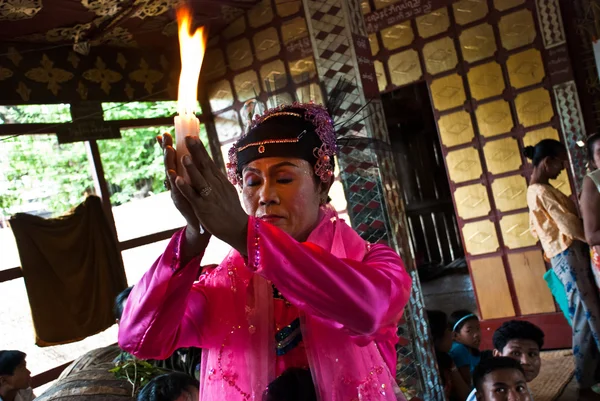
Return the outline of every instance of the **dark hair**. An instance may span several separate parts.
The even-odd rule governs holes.
[[[113,311],[115,319],[120,320],[122,316],[124,308],[125,303],[129,296],[134,286],[130,286],[118,294],[115,300]]]
[[[525,147],[523,153],[525,157],[531,160],[534,166],[538,166],[542,160],[543,160],[547,157],[557,157],[561,154],[565,152],[565,148],[563,144],[557,140],[551,139],[544,139],[539,142],[534,146],[529,146]]]
[[[427,310],[426,312],[433,339],[435,341],[442,340],[445,334],[448,327],[448,318],[446,314],[442,311],[436,310]]]
[[[15,350],[0,350],[0,375],[4,375],[13,376],[15,369],[26,359],[26,354],[23,352]]]
[[[308,369],[290,368],[285,371],[282,375],[269,384],[263,395],[263,401],[316,401],[317,397],[311,374]]]
[[[476,389],[480,390],[481,389],[486,376],[494,371],[508,369],[514,369],[520,371],[524,376],[524,372],[519,361],[513,359],[508,357],[495,357],[483,360],[476,366],[473,372],[473,383]]]
[[[509,341],[518,339],[531,340],[535,342],[541,350],[543,346],[544,340],[544,332],[538,327],[530,322],[518,320],[512,320],[502,324],[493,334],[493,342],[494,348],[501,352]]]
[[[455,332],[459,332],[466,323],[472,320],[479,320],[477,316],[472,312],[468,310],[458,310],[453,312],[450,316],[450,323],[451,329]],[[472,316],[465,319],[468,315],[472,315]]]
[[[199,382],[195,379],[185,374],[176,372],[156,376],[141,389],[137,396],[137,401],[174,401],[182,395],[182,393],[189,391],[189,387],[199,388]]]
[[[453,365],[453,361],[449,354],[441,351],[436,351],[435,353],[442,382],[443,385],[446,385],[446,376],[442,373],[451,371]]]
[[[593,162],[594,156],[594,144],[600,140],[600,135],[599,133],[595,133],[587,138],[586,144],[587,150],[588,161]],[[596,167],[600,168],[600,165]]]

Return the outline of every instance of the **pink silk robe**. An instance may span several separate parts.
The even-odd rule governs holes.
[[[278,228],[250,216],[248,230],[248,261],[233,250],[219,266],[201,269],[199,257],[181,267],[179,262],[180,232],[174,236],[163,254],[133,289],[124,310],[119,329],[119,344],[122,349],[144,359],[161,359],[169,356],[179,347],[203,347],[200,392],[200,401],[217,401],[260,400],[265,387],[276,377],[272,283],[300,312],[304,346],[319,399],[325,401],[379,400],[384,401],[405,400],[395,383],[396,358],[395,345],[398,341],[396,326],[410,295],[411,281],[398,255],[386,246],[367,244],[330,209],[322,209],[322,219],[305,243],[299,243]]]

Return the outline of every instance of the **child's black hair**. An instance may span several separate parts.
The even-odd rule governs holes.
[[[451,313],[449,321],[452,331],[458,333],[466,323],[472,320],[479,320],[477,316],[472,312],[468,310],[458,310]]]

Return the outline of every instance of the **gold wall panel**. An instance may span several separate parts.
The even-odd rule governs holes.
[[[230,43],[227,47],[227,55],[229,62],[229,67],[234,71],[242,69],[247,67],[251,65],[253,61],[253,58],[249,40],[245,38],[243,38],[236,41]]]
[[[467,252],[472,255],[478,255],[495,252],[499,249],[499,244],[494,223],[489,220],[484,220],[466,224],[462,227],[462,231],[465,247]]]
[[[499,174],[518,169],[522,164],[517,140],[512,138],[503,138],[505,139],[496,140],[488,142],[484,145],[483,149],[486,161],[488,171],[494,174]]]
[[[525,0],[494,0],[494,6],[497,10],[502,11],[507,10],[509,9],[525,3]]]
[[[255,34],[253,38],[253,42],[256,53],[256,58],[261,61],[271,58],[279,54],[281,49],[279,39],[276,28],[271,27]]]
[[[275,4],[277,13],[280,17],[286,17],[294,14],[299,12],[301,8],[302,4],[301,0],[275,0]]]
[[[478,100],[484,99],[501,94],[505,88],[505,86],[501,68],[499,64],[495,62],[490,62],[470,69],[467,75],[472,97]]]
[[[456,146],[470,142],[475,137],[470,114],[463,110],[442,116],[438,121],[438,127],[442,144],[447,147]]]
[[[385,72],[385,68],[382,62],[378,60],[374,62],[374,66],[377,79],[378,87],[379,91],[381,92],[385,90],[387,86],[387,78]]]
[[[446,161],[448,169],[448,173],[451,181],[459,183],[476,179],[479,179],[482,174],[482,167],[477,149],[473,148],[467,148],[448,152],[446,156]]]
[[[537,243],[537,239],[531,234],[529,227],[529,215],[528,211],[523,213],[503,216],[499,223],[504,241],[505,246],[511,249],[514,249],[533,246]]]
[[[476,289],[478,304],[483,319],[488,319],[512,317],[516,315],[511,296],[505,271],[503,262],[501,257],[490,257],[471,261],[470,266],[474,289]]]
[[[379,41],[376,33],[374,33],[369,35],[369,41],[372,55],[374,56],[378,53],[380,49],[379,45]]]
[[[271,0],[263,0],[253,7],[247,12],[249,24],[251,27],[256,28],[267,24],[272,21],[273,17],[273,9],[271,6]]]
[[[480,133],[482,136],[489,137],[510,132],[514,126],[509,104],[504,99],[495,101],[479,105],[475,112]]]
[[[543,277],[546,272],[546,268],[541,251],[536,250],[526,252],[508,255],[508,261],[521,313],[525,315],[547,313],[551,313],[556,311],[553,297]]]
[[[437,110],[442,111],[463,105],[466,100],[462,77],[457,74],[453,74],[445,77],[436,79],[431,83],[430,88],[432,98],[434,106]]]
[[[374,4],[376,9],[380,9],[390,5],[398,2],[400,0],[374,0]]]
[[[301,103],[307,103],[313,101],[318,104],[323,104],[322,92],[320,86],[316,83],[312,83],[309,85],[298,87],[296,91],[297,97]]]
[[[389,50],[393,50],[402,47],[407,46],[413,42],[414,38],[414,34],[411,25],[411,21],[407,21],[382,30],[381,29],[381,34],[383,46]]]
[[[487,188],[481,184],[476,184],[458,188],[454,191],[454,197],[456,205],[457,213],[462,219],[470,219],[488,215],[490,211],[490,205],[487,192]]]
[[[486,23],[467,29],[461,33],[459,39],[461,46],[463,57],[467,62],[474,62],[493,56],[497,49],[495,38],[492,26]]]
[[[525,178],[519,175],[515,175],[507,177],[494,179],[491,185],[495,203],[497,209],[503,212],[519,209],[527,207],[527,182]]]
[[[295,19],[288,21],[282,23],[281,30],[282,38],[284,43],[304,37],[308,35],[308,29],[304,18],[295,18]]]
[[[225,38],[229,39],[239,35],[243,33],[246,29],[246,24],[245,19],[242,15],[242,17],[238,18],[232,22],[224,29],[222,33]]]
[[[536,49],[531,49],[509,56],[506,64],[508,69],[510,82],[513,87],[518,89],[539,83],[544,79],[545,73],[540,52]]]
[[[289,62],[289,67],[292,78],[295,83],[300,83],[312,78],[316,75],[316,68],[314,59],[311,55],[309,57],[295,61]]]
[[[224,55],[221,49],[217,48],[207,50],[206,55],[204,63],[202,70],[202,76],[204,80],[208,81],[212,81],[217,78],[223,76],[226,72],[227,69]]]
[[[555,128],[551,127],[547,127],[540,129],[536,130],[527,132],[523,139],[523,146],[535,146],[539,142],[544,139],[553,139],[559,141],[559,133]]]
[[[256,72],[253,70],[249,70],[234,77],[233,82],[235,91],[237,95],[237,99],[241,102],[244,102],[249,99],[254,98],[261,92],[260,86]]]
[[[371,12],[371,7],[368,0],[362,0],[360,3],[362,13],[365,14],[367,14]],[[283,0],[281,1],[285,1],[287,0]]]
[[[458,24],[463,25],[479,20],[485,17],[488,13],[488,9],[487,0],[462,0],[453,4],[454,14],[455,19]]]
[[[434,41],[425,44],[423,48],[423,55],[427,71],[433,75],[455,68],[458,62],[458,60],[453,40],[448,37],[444,37],[444,38]]]
[[[527,45],[533,42],[536,36],[536,30],[534,21],[531,12],[528,10],[524,9],[502,17],[501,18],[498,24],[502,44],[505,49],[510,50]]]
[[[285,66],[282,60],[276,60],[264,65],[260,67],[260,75],[263,88],[266,92],[279,90],[284,88],[287,84],[287,76]],[[257,94],[259,93],[257,90]]]
[[[567,196],[571,196],[572,195],[572,191],[567,171],[565,168],[560,174],[555,180],[550,180],[550,184],[561,191],[562,192]]]
[[[226,108],[232,106],[234,101],[233,92],[231,88],[230,82],[227,80],[221,80],[221,81],[211,84],[208,89],[208,96],[210,104],[212,111],[218,111]]]
[[[543,88],[539,88],[519,94],[515,100],[515,105],[519,121],[524,127],[528,127],[547,122],[553,117],[554,113],[549,92]]]
[[[447,31],[450,25],[447,8],[444,7],[433,11],[430,13],[416,18],[417,29],[419,34],[422,38],[428,38],[433,36]]]
[[[388,66],[390,73],[392,83],[397,86],[404,85],[418,80],[422,75],[421,65],[417,51],[411,49],[403,52],[397,53],[389,57],[388,62]]]

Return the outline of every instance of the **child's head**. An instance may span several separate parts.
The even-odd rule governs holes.
[[[443,312],[438,310],[428,310],[427,315],[431,331],[436,352],[442,352],[446,353],[450,351],[452,345],[453,337],[452,331],[450,328],[447,315]]]
[[[455,341],[474,349],[478,349],[481,341],[481,334],[479,320],[477,316],[471,312],[466,310],[459,310],[454,312],[450,316],[450,325],[451,325]]]
[[[177,372],[172,372],[167,374],[163,374],[155,377],[145,385],[137,395],[137,401],[195,401],[199,399],[199,384],[197,380],[185,374]]]
[[[0,388],[6,391],[22,390],[31,386],[31,379],[30,372],[27,368],[26,363],[26,354],[20,351],[10,350],[2,350],[0,353]]]
[[[500,356],[509,357],[520,362],[528,383],[538,376],[541,366],[541,362],[540,351],[543,345],[544,338],[544,334],[542,330],[533,324],[526,321],[513,320],[504,323],[496,330],[493,336],[494,351],[494,356]]]
[[[519,362],[513,359],[505,357],[497,357],[484,360],[476,367],[473,373],[473,380],[476,390],[476,397],[478,401],[531,401],[531,397],[526,382],[523,370]]]

